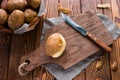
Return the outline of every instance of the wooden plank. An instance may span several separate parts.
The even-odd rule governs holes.
[[[116,20],[116,17],[120,18],[120,9],[119,11],[120,5],[119,7],[120,1],[118,0],[111,0],[112,13],[113,17],[113,21],[116,22],[115,18]],[[120,27],[119,25],[118,23],[118,27]]]
[[[17,63],[18,63],[20,58],[24,55],[27,54],[28,54],[40,45],[40,37],[42,29],[42,26],[44,25],[41,24],[37,26],[35,30],[29,32],[22,35],[17,35],[12,38],[14,39],[15,37],[16,40],[13,40],[13,43],[12,47],[18,47],[18,49],[22,47],[23,48],[19,51],[24,51],[22,52],[14,53],[12,52],[16,52],[12,49],[11,51],[12,57],[11,55],[12,58],[10,61],[11,64],[10,64],[10,68],[11,70],[11,67],[15,69],[17,69],[20,64],[18,66],[18,64],[15,66],[11,65],[13,63],[14,63],[12,59],[13,59],[12,55],[13,57],[13,55],[16,56],[14,55],[19,54],[21,55],[18,56],[20,57],[14,58],[14,61]],[[13,80],[11,79],[15,80],[13,79],[22,80],[20,79],[27,80],[25,79],[33,80],[32,77],[32,73],[34,72],[30,72],[29,75],[28,75],[24,77],[19,76],[19,74],[15,74],[17,75],[15,77],[12,73],[12,77],[10,74],[9,77],[8,79]],[[21,42],[20,45],[16,42],[20,41]],[[14,44],[18,44],[15,46],[13,46]],[[17,38],[20,36],[20,39]],[[42,21],[44,19],[41,18]],[[43,21],[39,22],[41,23]],[[18,71],[16,70],[15,70],[16,72]],[[10,73],[11,71],[8,72]],[[20,53],[23,53],[21,54]]]
[[[26,53],[24,52],[28,50],[25,49],[26,41],[27,36],[24,34],[20,35],[12,35],[11,51],[10,54],[9,65],[8,80],[32,80],[31,72],[29,75],[22,77],[19,75],[18,71],[18,67],[20,64],[20,58]],[[31,41],[33,39],[32,37]]]
[[[108,54],[105,54],[103,55],[96,60],[91,64],[90,63],[90,67],[89,65],[88,68],[86,70],[86,80],[110,80],[110,76],[109,67],[109,62],[108,64],[109,60],[108,62],[109,58],[108,60]],[[101,63],[100,69],[96,66],[99,65],[100,65]],[[102,62],[99,64],[98,61]]]
[[[81,3],[82,9],[82,13],[87,11],[98,12],[96,8],[96,1],[94,0],[89,1],[91,0],[82,0]],[[98,1],[97,0],[97,2],[98,2]],[[101,12],[101,11],[100,10],[100,12]]]
[[[105,80],[109,80],[109,75],[110,77],[109,72],[109,66],[107,66],[108,64],[108,57],[106,53],[103,58],[100,57],[98,57],[102,59],[100,60],[105,63],[104,64],[100,70],[97,70],[96,67],[96,62],[98,61],[91,62],[93,63],[89,65],[86,69],[86,80],[93,80],[100,79]],[[99,13],[102,13],[102,10],[96,8],[97,3],[98,4],[101,4],[102,1],[101,0],[97,1],[99,0],[90,0],[92,1],[87,0],[83,0],[82,3],[82,12],[90,10],[91,11]],[[105,56],[106,54],[107,58]]]
[[[59,1],[62,6],[62,7],[67,8],[72,11],[71,12],[69,15],[70,16],[72,16],[77,15],[81,13],[81,5],[80,4],[81,0],[61,0]]]
[[[10,47],[11,41],[11,34],[9,33],[5,33],[0,31],[0,80],[6,80],[7,78],[8,68],[9,64],[8,66],[9,62],[10,48],[11,46]]]
[[[62,6],[71,10],[71,12],[70,16],[73,16],[81,14],[81,0],[66,0],[66,2],[62,0],[60,0],[60,2],[62,5]],[[76,76],[75,77],[73,80],[84,80],[85,78],[85,73],[84,69],[81,73]]]
[[[45,14],[45,18],[56,17],[58,17],[58,13],[57,6],[58,0],[45,0],[45,2],[47,13]],[[33,79],[40,80],[49,80],[47,79],[51,80],[54,80],[54,77],[43,67],[41,66],[39,67],[34,70]],[[39,30],[37,34],[37,31],[36,34],[35,41],[36,39],[35,44],[35,48],[37,48],[40,44],[37,42],[40,41],[41,31],[42,27],[39,28],[40,32]],[[43,19],[43,18],[44,17],[40,18]],[[41,26],[42,26],[42,25],[41,24]]]
[[[72,7],[74,3],[72,2],[75,0],[59,0],[59,3],[63,6],[61,7],[67,8],[71,11],[72,11],[70,14],[67,15],[71,15],[72,12],[73,14],[73,12]],[[76,1],[77,1],[78,0],[76,0]]]
[[[85,71],[84,69],[81,73],[76,76],[73,80],[85,80]]]
[[[47,14],[46,12],[45,18],[56,17],[58,16],[58,11],[57,6],[58,0],[46,0],[45,3],[46,1],[45,5],[46,3],[46,8]]]
[[[116,67],[117,65],[117,70],[115,70],[115,71],[111,69],[111,72],[112,80],[120,80],[119,75],[120,77],[120,70],[119,72],[120,68],[120,63],[119,56],[120,58],[119,52],[120,54],[120,48],[119,50],[120,46],[120,39],[118,39],[114,42],[113,46],[113,50],[110,55],[110,68],[112,66],[114,62],[118,62],[117,63]]]
[[[44,24],[43,26],[44,22],[44,21],[43,17],[45,16],[41,16],[40,20],[36,28],[35,29],[36,33],[35,31],[35,49],[39,47],[40,46],[40,42],[42,33],[42,31]]]
[[[79,15],[81,12],[81,0],[72,0],[72,4],[71,2],[72,6],[72,9],[70,17],[71,16]]]
[[[99,9],[96,7],[97,5],[102,3],[102,0],[95,0],[95,8],[97,13],[101,13],[102,15],[103,10],[101,9]]]
[[[89,3],[89,0],[81,0],[81,8],[82,6],[81,11],[83,13],[90,10],[91,12],[91,9],[95,10],[93,7],[92,9]],[[88,77],[87,73],[90,73],[86,71],[87,69],[86,67],[84,74],[83,72],[84,76],[84,79],[86,80],[87,75]],[[92,1],[95,5],[95,1],[94,3],[93,0]],[[94,5],[93,4],[93,6],[94,6]],[[91,66],[91,65],[90,64],[90,66]],[[88,66],[88,68],[89,68],[89,67]],[[78,78],[78,80],[79,80],[79,79]],[[82,80],[82,79],[81,78],[81,80]]]
[[[33,79],[33,80],[35,79],[38,80],[36,79],[40,80],[38,79],[46,80],[51,79],[49,80],[54,80],[54,76],[53,78],[52,75],[43,67],[41,66],[39,67],[34,70]],[[40,24],[39,24],[37,29],[36,27],[37,32],[35,34],[35,49],[39,47],[40,45],[40,40],[42,32],[43,24],[42,25],[43,21],[43,15],[40,20]]]
[[[55,80],[55,79],[45,68],[41,67],[37,68],[36,69],[33,76],[33,80]]]
[[[107,15],[112,21],[112,8],[111,7],[107,9],[103,9],[103,14]],[[102,3],[105,3],[103,4],[107,3],[111,5],[111,0],[102,0]]]
[[[59,0],[59,1],[63,7],[67,8],[71,10],[71,14],[70,12],[69,16],[73,16],[78,15],[81,13],[81,0]],[[85,74],[83,70],[79,75],[74,78],[73,80],[84,80],[85,79],[85,75],[83,74]]]
[[[120,78],[120,70],[119,72],[120,68],[120,59],[119,61],[120,55],[119,56],[120,50],[120,38],[118,39],[114,42],[114,43],[112,47],[113,47],[113,50],[110,55],[110,66],[112,66],[114,62],[117,62],[117,70],[115,71],[111,70],[111,72],[112,80],[120,80],[119,76]],[[118,0],[111,0],[112,9],[113,19],[113,20],[120,29],[120,23],[118,19],[120,19],[120,1]]]
[[[91,11],[91,9],[96,10],[92,12],[97,12],[97,11],[94,6],[95,6],[95,1],[92,0],[91,3],[93,3],[92,6],[90,5],[89,0],[81,0],[81,12],[83,13],[87,11]],[[90,69],[89,67],[85,69],[83,75],[84,73],[84,79],[86,80],[86,74],[88,77],[87,73],[89,73],[89,72],[85,70]],[[93,65],[88,65],[91,66]],[[82,78],[80,79],[82,80]],[[99,3],[99,2],[98,1],[98,3]],[[93,6],[93,4],[94,4],[94,5]],[[92,7],[93,7],[93,8],[92,9]],[[79,79],[78,78],[78,80],[79,80]]]
[[[108,67],[105,69],[109,69],[106,71],[110,74],[108,74],[108,79],[110,80],[111,79],[110,68],[110,61],[109,54],[106,54],[108,52],[104,53],[104,54],[108,55],[106,56],[105,56],[107,60],[106,59],[107,62],[105,63],[109,65],[105,67]],[[107,15],[112,21],[112,8],[111,7],[107,9],[103,9],[103,14]],[[111,6],[111,0],[102,0],[102,3],[109,3]]]

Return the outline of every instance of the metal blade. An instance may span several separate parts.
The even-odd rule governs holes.
[[[65,22],[67,23],[72,27],[83,35],[86,36],[87,31],[80,26],[76,23],[69,17],[62,13],[61,14],[61,15]]]

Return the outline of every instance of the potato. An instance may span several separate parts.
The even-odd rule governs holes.
[[[24,12],[23,12],[19,10],[14,10],[10,15],[8,19],[8,24],[10,28],[14,30],[20,28],[22,24],[23,26],[24,22]]]
[[[8,16],[6,11],[4,9],[0,9],[0,25],[6,24],[4,23],[7,22],[7,16]]]
[[[25,21],[28,23],[29,23],[37,16],[37,12],[36,12],[31,9],[26,9],[24,12]]]
[[[5,10],[7,10],[7,5],[6,7],[7,3],[8,0],[2,0],[1,4],[1,8]]]
[[[40,0],[27,0],[28,5],[34,9],[37,9],[38,8],[40,4]]]
[[[7,3],[7,7],[10,12],[11,12],[17,9],[20,10],[24,10],[27,5],[27,1],[25,0],[9,0]]]
[[[63,53],[66,47],[66,41],[62,34],[58,33],[54,33],[52,34],[48,37],[46,42],[45,45],[45,53],[49,56],[54,57],[52,58],[57,58],[61,56]]]

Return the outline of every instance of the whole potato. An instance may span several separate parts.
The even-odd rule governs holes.
[[[11,12],[17,9],[20,10],[24,10],[27,5],[27,1],[25,0],[9,0],[7,3],[7,9]]]
[[[37,12],[36,12],[31,9],[26,9],[24,12],[25,21],[28,23],[29,23],[37,16]]]
[[[38,8],[40,4],[40,0],[27,0],[28,5],[33,8],[36,9]]]
[[[23,26],[24,22],[24,12],[23,12],[19,10],[14,10],[11,14],[8,19],[8,24],[10,28],[15,30],[16,29],[20,28],[22,24]]]
[[[7,10],[7,1],[9,0],[2,0],[1,4],[1,8],[5,10]]]
[[[8,16],[6,11],[4,9],[0,9],[0,25],[6,24],[4,23],[7,22],[7,16]]]

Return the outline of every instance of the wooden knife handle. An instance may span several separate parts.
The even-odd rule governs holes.
[[[112,50],[109,46],[99,39],[90,33],[88,32],[87,31],[86,36],[89,37],[91,39],[101,47],[108,52],[111,52]]]

